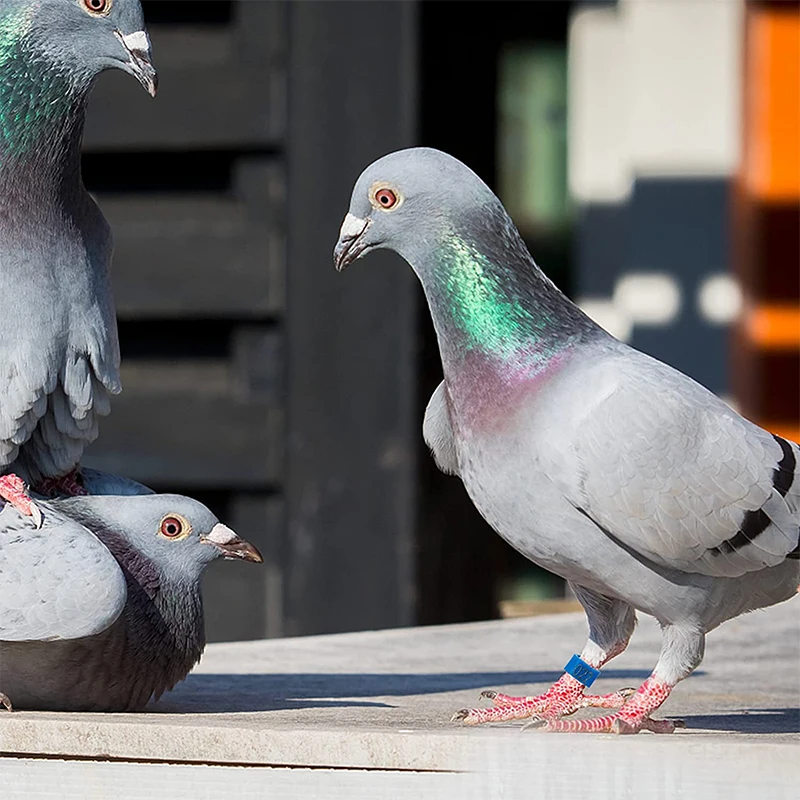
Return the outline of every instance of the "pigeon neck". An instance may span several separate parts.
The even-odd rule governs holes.
[[[128,600],[124,612],[124,626],[128,651],[124,660],[131,665],[147,663],[149,675],[147,682],[140,685],[142,706],[151,696],[156,698],[182,680],[201,657],[205,644],[202,600],[198,581],[186,581],[162,578],[157,592],[152,594],[127,572]]]
[[[125,538],[110,530],[98,519],[92,518],[91,527],[118,562],[125,576],[128,594],[125,616],[128,638],[134,648],[149,647],[154,648],[153,663],[159,663],[164,671],[160,681],[165,687],[174,684],[199,658],[205,645],[202,600],[198,579],[180,574],[165,576],[156,564],[133,547]]]
[[[438,340],[454,425],[462,431],[494,430],[532,393],[536,393],[569,362],[579,343],[600,331],[537,267],[511,222],[506,218],[496,235],[481,236],[481,245],[459,235],[448,236],[437,250],[414,264],[426,294]]]
[[[200,657],[205,645],[204,616],[199,581],[182,575],[163,576],[156,566],[149,562],[158,573],[158,581],[155,586],[149,579],[149,570],[136,569],[134,563],[144,558],[136,552],[132,560],[119,561],[125,575],[128,589],[128,601],[125,611],[128,644],[137,651],[130,654],[131,664],[143,658],[142,650],[149,650],[144,659],[152,665],[152,692],[156,697],[182,679]]]
[[[53,206],[80,189],[80,150],[85,113],[85,99],[91,82],[88,78],[68,75],[51,64],[40,54],[36,53],[24,36],[8,32],[8,17],[0,19],[0,209],[3,217],[10,216],[16,208],[23,214],[26,209]]]
[[[199,658],[205,645],[203,604],[198,580],[188,579],[184,581],[172,578],[168,584],[162,584],[162,589],[154,599],[154,603],[166,623],[165,637],[169,639],[169,645],[177,655],[175,666],[181,668],[187,663],[193,665]]]
[[[516,369],[524,362],[532,372],[545,368],[550,360],[595,326],[555,287],[536,265],[518,235],[514,230],[513,236],[487,247],[480,247],[455,234],[447,236],[440,247],[417,266],[429,304],[446,370],[462,370],[470,355],[481,355],[483,361],[492,361],[501,373],[507,366]]]

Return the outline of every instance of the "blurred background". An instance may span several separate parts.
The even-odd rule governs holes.
[[[231,0],[143,0],[162,84],[154,102],[125,75],[104,74],[92,98],[85,140],[84,176],[115,231],[113,278],[120,326],[124,388],[85,463],[201,499],[264,552],[265,568],[230,563],[210,570],[205,587],[209,640],[243,639],[494,618],[565,597],[564,583],[519,557],[481,521],[457,480],[438,473],[420,437],[424,407],[442,372],[424,299],[410,269],[392,254],[378,253],[337,276],[330,257],[355,179],[369,162],[391,150],[419,144],[442,148],[466,162],[494,187],[514,218],[537,261],[562,289],[615,335],[693,376],[758,423],[797,442],[800,423],[800,3],[733,0],[619,0],[615,2],[379,2]]]

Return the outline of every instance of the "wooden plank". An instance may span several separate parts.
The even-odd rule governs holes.
[[[129,360],[122,369],[124,392],[113,400],[111,416],[101,422],[101,435],[87,453],[84,463],[89,466],[125,475],[153,486],[178,486],[190,488],[240,489],[261,489],[279,484],[281,476],[282,413],[276,397],[265,393],[253,398],[241,389],[228,362],[212,360],[150,362]]]
[[[287,518],[286,633],[301,634],[406,625],[413,622],[414,584],[415,456],[420,420],[415,402],[416,285],[411,271],[388,253],[377,253],[340,276],[333,270],[331,254],[357,174],[375,158],[414,143],[416,95],[416,3],[375,2],[367,3],[290,3],[289,76],[288,188],[287,353]]]
[[[151,99],[131,77],[117,70],[108,71],[100,78],[89,105],[84,145],[87,151],[113,150],[121,148],[173,148],[183,150],[198,147],[238,147],[269,146],[279,141],[283,133],[284,77],[275,54],[266,45],[272,40],[265,36],[261,52],[253,48],[244,49],[237,31],[230,27],[153,26],[150,31],[155,64],[159,74],[159,91],[155,100]],[[279,7],[278,3],[260,4]]]
[[[123,318],[186,316],[223,318],[260,317],[276,314],[283,307],[284,237],[280,225],[280,211],[263,203],[249,204],[246,199],[213,194],[188,196],[158,195],[101,195],[98,200],[114,232],[115,250],[112,268],[112,280],[118,314]],[[252,177],[267,186],[272,182],[283,184],[277,170],[261,164]]]
[[[28,759],[1,757],[0,764],[3,776],[3,800],[29,800],[51,798],[62,800],[142,800],[155,796],[164,796],[174,800],[214,800],[221,797],[268,798],[275,800],[367,800],[390,797],[394,800],[417,800],[421,797],[475,799],[480,795],[472,786],[480,781],[470,775],[451,772],[413,772],[409,770],[379,770],[255,767],[246,768],[200,763],[169,764],[145,762]],[[729,800],[736,800],[735,794],[728,794]],[[213,752],[202,757],[213,758]]]

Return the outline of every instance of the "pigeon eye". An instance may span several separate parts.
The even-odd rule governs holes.
[[[388,210],[395,206],[397,202],[397,195],[391,189],[385,188],[381,188],[375,194],[375,202],[381,207]]]
[[[90,14],[97,15],[106,15],[110,8],[112,0],[83,0],[83,5]]]
[[[160,534],[167,538],[172,539],[180,537],[189,532],[190,528],[187,522],[183,518],[176,516],[168,516],[163,518],[160,524]]]

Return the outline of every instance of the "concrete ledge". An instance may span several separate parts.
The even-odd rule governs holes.
[[[698,672],[679,687],[663,709],[663,716],[683,716],[689,729],[662,738],[647,733],[634,737],[551,735],[519,730],[520,723],[471,728],[448,723],[453,710],[477,703],[481,688],[499,688],[514,694],[538,692],[560,675],[560,667],[583,642],[587,625],[580,613],[483,623],[210,646],[197,670],[175,691],[139,715],[64,714],[21,712],[0,715],[0,751],[17,757],[3,760],[0,769],[5,777],[47,773],[56,781],[76,767],[35,757],[184,762],[186,769],[171,773],[210,787],[218,773],[244,787],[252,774],[262,774],[276,792],[286,779],[302,797],[303,774],[313,768],[353,774],[314,784],[327,797],[340,796],[376,796],[375,775],[399,797],[413,794],[440,797],[560,797],[567,792],[585,792],[586,796],[645,797],[742,796],[793,797],[800,782],[800,681],[800,625],[797,600],[729,622],[709,637],[706,660]],[[607,668],[596,685],[601,692],[641,682],[655,663],[659,645],[658,625],[643,618],[629,651]],[[164,765],[105,764],[94,766],[93,775],[114,782],[116,773],[158,774]]]

